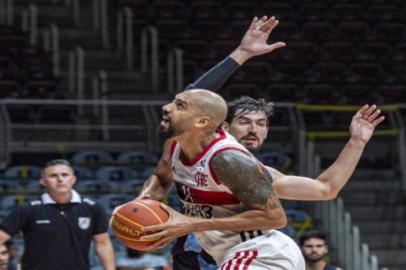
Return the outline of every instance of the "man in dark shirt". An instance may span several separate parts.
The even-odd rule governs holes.
[[[26,205],[16,207],[5,218],[0,225],[0,245],[22,230],[25,248],[21,263],[24,270],[42,270],[46,269],[55,270],[89,270],[89,264],[88,255],[91,241],[94,241],[96,251],[105,270],[111,270],[115,269],[113,248],[107,232],[108,225],[107,216],[101,205],[87,198],[83,198],[72,188],[76,180],[72,167],[67,160],[52,160],[45,165],[40,182],[46,189],[46,193],[42,194],[41,198]]]
[[[304,233],[299,242],[302,253],[305,259],[306,265],[306,270],[342,270],[342,268],[335,266],[330,265],[326,259],[328,252],[328,247],[326,241],[327,236],[324,232],[316,230],[311,230]]]

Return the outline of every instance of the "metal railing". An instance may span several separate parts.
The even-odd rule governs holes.
[[[13,25],[13,1],[11,0],[0,0],[0,24],[6,25],[10,26]]]
[[[370,253],[368,245],[365,243],[361,243],[359,228],[353,225],[351,219],[351,215],[344,210],[344,204],[342,198],[338,198],[335,200],[315,203],[315,209],[313,217],[322,220],[322,229],[330,233],[331,246],[337,248],[338,254],[338,261],[341,262],[346,270],[378,270],[379,268],[378,260],[376,256]]]
[[[127,69],[129,70],[133,70],[135,66],[134,61],[134,52],[133,29],[133,13],[130,7],[124,7],[118,11],[117,22],[117,50],[120,52],[124,51]]]
[[[98,31],[100,32],[101,36],[102,44],[104,49],[109,49],[110,47],[109,29],[108,14],[108,4],[106,0],[93,0],[93,28]]]
[[[175,48],[168,52],[167,57],[167,89],[168,93],[173,94],[183,89],[184,88],[183,71],[183,51],[180,49]]]
[[[158,32],[156,28],[152,26],[144,28],[141,34],[141,71],[146,72],[150,71],[150,79],[153,93],[158,93],[160,83],[159,68],[159,61],[158,38]]]

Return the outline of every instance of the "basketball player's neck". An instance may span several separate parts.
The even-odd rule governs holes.
[[[182,154],[184,158],[188,160],[192,160],[202,152],[217,136],[213,131],[211,134],[201,133],[203,134],[185,134],[176,138],[176,140],[179,144],[182,150]]]

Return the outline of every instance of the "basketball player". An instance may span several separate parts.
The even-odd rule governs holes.
[[[224,127],[242,144],[251,151],[255,151],[259,150],[268,134],[269,124],[269,118],[272,113],[272,105],[262,100],[255,100],[248,97],[242,97],[229,103],[229,112]],[[272,174],[273,178],[273,187],[276,194],[281,198],[297,200],[326,200],[335,198],[346,182],[351,174],[353,169],[347,170],[340,170],[343,174],[336,174],[334,170],[340,167],[339,163],[342,163],[344,159],[340,156],[330,170],[330,173],[327,172],[321,175],[316,180],[303,177],[286,176],[272,168],[268,168]],[[211,70],[206,73],[191,86],[195,86],[203,83],[209,85],[213,89],[218,89],[225,81],[237,68],[240,65],[255,55],[251,52],[253,47],[264,47],[271,31],[277,26],[278,22],[273,17],[269,19],[263,18],[255,23],[264,22],[270,26],[268,34],[263,36],[255,39],[255,32],[263,29],[251,26],[247,31],[241,43],[239,48],[244,48],[246,58],[242,62],[240,57],[236,57],[232,54],[225,60],[221,62]],[[206,267],[211,258],[204,251],[198,256],[200,249],[196,244],[192,234],[188,242],[185,243],[186,236],[178,240],[173,253],[174,269],[178,270],[187,269],[212,269]],[[372,135],[374,127],[380,123],[385,118],[379,117],[380,111],[373,105],[366,114],[371,116],[371,126],[364,127],[368,133]],[[367,110],[366,108],[355,115],[351,127],[355,138],[360,131],[359,128],[363,126],[357,124],[360,120],[359,115]],[[354,155],[354,161],[348,160],[350,167],[354,167],[358,160]],[[274,43],[279,45],[279,47],[283,47],[285,43]],[[350,140],[348,144],[353,144],[355,140]],[[247,40],[253,43],[258,46],[252,46]],[[365,142],[369,141],[368,134],[365,139]],[[229,67],[234,65],[234,69]],[[265,50],[261,53],[267,53]]]
[[[357,158],[354,155],[355,161],[345,160],[342,155],[332,166],[321,175],[315,179],[295,176],[287,176],[273,168],[267,167],[272,176],[273,181],[272,186],[276,195],[280,198],[296,200],[329,200],[335,198],[339,192],[346,183],[353,171],[340,170],[340,163],[345,162],[349,162],[348,168],[355,166]],[[273,112],[273,104],[267,102],[263,99],[255,99],[248,97],[240,97],[228,103],[228,112],[226,120],[223,124],[223,128],[236,138],[236,140],[252,152],[259,151],[268,134],[270,122],[270,118]],[[198,248],[188,250],[183,247],[187,246],[196,246],[193,235],[179,238],[174,253],[174,268],[178,270],[187,268],[192,269],[208,269],[212,268],[206,264],[212,263],[211,258],[204,251],[200,252]],[[363,107],[354,117],[350,128],[352,136],[348,144],[356,145],[359,136],[365,145],[372,134],[375,126],[379,124],[385,118],[379,117],[380,111],[374,106],[369,107]],[[362,118],[369,119],[365,123],[361,117],[362,114],[366,115]]]
[[[89,259],[90,242],[94,241],[96,251],[104,270],[115,270],[114,251],[107,231],[108,225],[106,213],[102,206],[89,198],[81,197],[73,188],[76,178],[72,168],[68,161],[57,159],[48,162],[43,168],[40,183],[46,188],[46,192],[42,194],[40,200],[33,201],[28,204],[16,207],[0,222],[0,245],[22,230],[25,249],[22,258],[22,269],[42,270],[47,269],[70,270],[90,270]]]

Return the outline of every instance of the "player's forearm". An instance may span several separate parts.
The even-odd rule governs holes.
[[[230,217],[220,218],[205,219],[195,218],[191,218],[189,226],[191,231],[205,231],[209,230],[230,231],[260,230],[263,229],[275,229],[284,227],[288,223],[284,212],[282,208],[278,209],[273,211],[275,212],[271,216],[263,211],[261,210],[249,210],[239,214]]]
[[[114,251],[112,245],[110,241],[106,241],[106,242],[99,243],[95,245],[96,252],[98,256],[99,257],[104,270],[114,270],[115,268],[115,264]]]
[[[188,85],[184,90],[200,88],[201,89],[205,89],[213,91],[217,90],[224,85],[224,84],[233,73],[238,69],[240,65],[231,57],[227,57],[209,70],[194,82]]]
[[[342,150],[335,162],[327,169],[317,177],[317,179],[327,185],[328,189],[329,198],[335,198],[339,192],[347,182],[350,178],[354,171],[358,163],[365,148],[365,143],[359,140],[351,138]]]
[[[161,200],[164,196],[168,194],[172,186],[173,185],[163,185],[159,178],[155,175],[153,174],[146,180],[140,193],[137,197],[138,198],[148,197],[152,199],[159,200]]]

